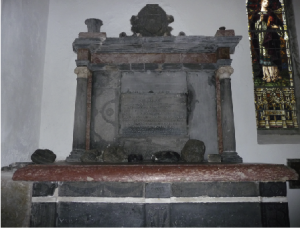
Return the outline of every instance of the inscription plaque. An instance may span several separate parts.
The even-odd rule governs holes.
[[[120,124],[120,128],[119,133],[128,136],[151,136],[166,135],[170,136],[187,135],[187,98],[186,94],[169,94],[161,93],[163,94],[146,93],[142,94],[136,93],[125,93],[121,95]]]

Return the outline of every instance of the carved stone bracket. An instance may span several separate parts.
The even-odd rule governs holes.
[[[76,69],[75,67],[74,73],[77,74],[77,78],[86,78],[86,80],[91,73],[88,69],[87,67],[77,67]]]
[[[222,66],[224,67],[220,67],[216,72],[216,77],[220,79],[220,80],[223,79],[230,79],[231,75],[233,74],[234,70],[231,66]]]

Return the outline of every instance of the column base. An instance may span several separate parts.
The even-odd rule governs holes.
[[[237,152],[223,152],[221,155],[222,162],[235,163],[243,163],[243,159],[239,156]]]
[[[66,159],[66,162],[81,162],[80,157],[87,151],[83,149],[73,149],[70,154]]]

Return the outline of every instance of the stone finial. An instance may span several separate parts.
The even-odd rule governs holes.
[[[120,39],[122,37],[127,37],[127,34],[124,32],[123,32],[119,34]]]
[[[100,28],[103,24],[103,23],[100,19],[92,18],[88,18],[90,19],[86,19],[85,22],[86,26],[87,24],[88,32],[94,33],[98,33],[100,32]]]
[[[220,79],[224,79],[229,78],[229,80],[231,75],[234,71],[234,69],[230,66],[223,66],[221,67],[217,70],[216,70],[215,74],[216,72],[216,77]]]
[[[88,78],[88,77],[90,73],[90,72],[87,67],[77,67],[76,69],[75,67],[74,73],[77,74],[77,78]]]
[[[165,11],[157,4],[147,4],[138,14],[137,16],[132,16],[131,20],[132,27],[131,29],[134,34],[140,34],[143,36],[171,36],[171,32],[172,28],[168,26],[168,25],[174,21],[174,20],[173,16],[169,15],[167,15]]]

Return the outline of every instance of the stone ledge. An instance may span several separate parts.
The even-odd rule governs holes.
[[[288,180],[298,180],[298,174],[292,169],[286,166],[278,164],[103,164],[99,165],[61,164],[55,164],[51,165],[29,165],[16,171],[13,176],[13,180],[24,181],[99,181],[122,182],[194,182],[217,181],[230,181],[234,182],[249,181],[272,182],[284,182]]]

